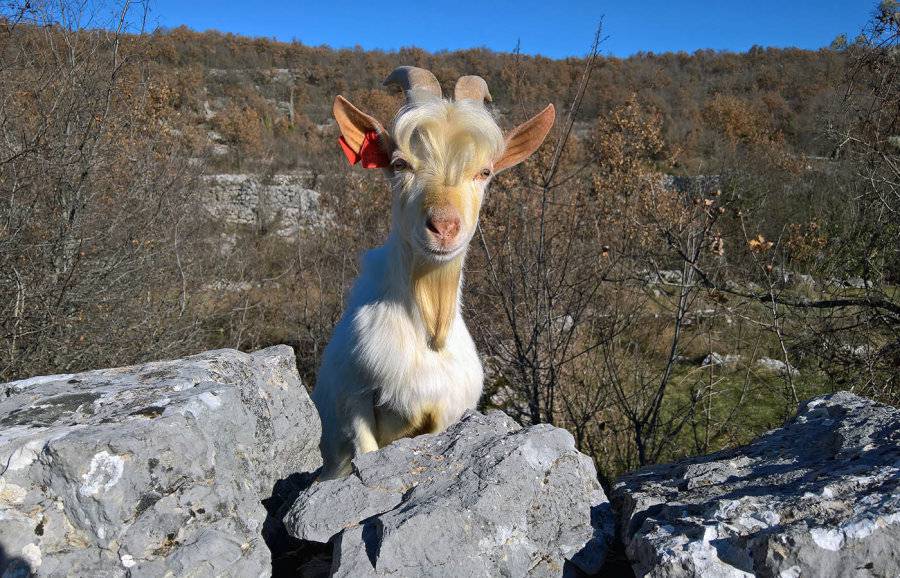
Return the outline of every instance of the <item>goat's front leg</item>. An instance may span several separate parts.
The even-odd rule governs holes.
[[[378,450],[379,448],[376,436],[376,425],[374,407],[374,395],[370,393],[365,395],[360,396],[359,402],[354,409],[351,425],[353,449],[353,457],[366,453]]]
[[[335,413],[323,412],[323,434],[321,446],[323,457],[323,467],[318,480],[327,480],[341,477],[350,473],[352,469],[351,460],[357,456],[378,449],[375,431],[374,409],[373,404],[374,398],[372,394],[363,392],[352,396],[345,396],[339,403],[335,404]]]

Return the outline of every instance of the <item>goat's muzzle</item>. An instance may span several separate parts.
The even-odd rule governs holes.
[[[452,249],[460,230],[460,217],[458,212],[454,207],[445,206],[441,207],[429,208],[426,217],[426,226],[429,233],[433,240],[444,250]]]

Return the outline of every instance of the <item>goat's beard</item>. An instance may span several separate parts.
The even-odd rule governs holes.
[[[442,350],[446,344],[449,332],[456,313],[458,302],[458,294],[464,259],[464,255],[459,255],[445,262],[433,262],[417,259],[412,269],[411,285],[418,309],[429,336],[429,346],[436,351]]]

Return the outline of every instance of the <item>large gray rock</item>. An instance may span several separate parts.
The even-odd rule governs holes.
[[[259,502],[271,494],[275,481],[293,472],[314,470],[320,462],[317,446],[320,428],[317,413],[298,377],[292,350],[285,345],[247,354],[232,350],[213,351],[184,359],[69,375],[46,376],[0,385],[0,573],[4,576],[28,575],[29,569],[40,576],[259,576],[271,573],[270,554],[261,534],[267,512]]]
[[[486,414],[470,413],[444,433],[404,439],[353,460],[354,472],[346,478],[316,483],[301,494],[284,517],[288,531],[298,539],[333,543],[332,574],[339,576],[559,576],[576,568],[591,573],[598,571],[604,560],[614,527],[609,503],[597,481],[593,461],[576,450],[570,433],[546,424],[523,429],[502,412]]]
[[[900,577],[900,411],[845,392],[803,402],[796,417],[784,427],[769,432],[745,447],[666,465],[652,466],[626,476],[616,484],[612,498],[619,516],[620,530],[636,575],[659,577],[704,576],[731,577]]]

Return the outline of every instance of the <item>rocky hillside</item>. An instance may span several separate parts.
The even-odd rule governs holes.
[[[318,417],[297,374],[292,350],[281,345],[251,354],[222,349],[183,359],[78,374],[37,377],[0,386],[0,572],[4,576],[163,576],[337,575],[342,576],[564,576],[619,575],[630,565],[636,576],[897,576],[900,570],[900,411],[845,392],[803,402],[793,420],[742,448],[637,471],[618,480],[609,500],[597,481],[592,461],[577,451],[570,433],[547,425],[522,428],[502,413],[469,414],[443,434],[406,439],[355,460],[353,473],[344,479],[312,483],[318,464]]]

